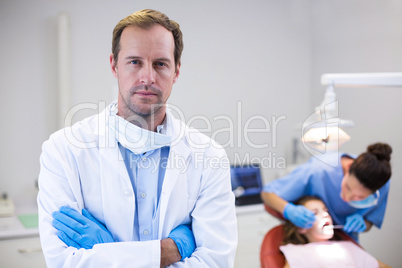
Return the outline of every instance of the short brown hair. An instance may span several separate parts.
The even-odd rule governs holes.
[[[135,26],[139,27],[143,29],[147,29],[154,25],[158,24],[162,26],[171,32],[173,36],[175,45],[174,54],[175,66],[179,65],[181,60],[181,56],[183,49],[183,42],[182,33],[180,27],[178,23],[174,21],[169,19],[166,15],[158,11],[150,9],[145,9],[136,12],[128,16],[120,21],[115,27],[113,31],[112,48],[113,58],[115,62],[117,62],[120,49],[120,41],[121,35],[124,29],[129,26]]]

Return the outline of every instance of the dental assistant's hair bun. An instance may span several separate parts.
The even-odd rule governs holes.
[[[391,158],[392,149],[388,144],[382,143],[374,143],[376,144],[369,145],[367,149],[367,152],[375,155],[379,161],[385,160],[389,162]]]
[[[391,157],[392,149],[388,144],[382,143],[375,143],[367,147],[367,151],[358,156],[349,167],[349,173],[355,176],[361,184],[373,192],[374,192],[383,186],[390,178],[392,174],[391,166],[390,161]]]

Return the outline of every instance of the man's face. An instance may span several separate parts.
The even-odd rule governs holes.
[[[160,116],[163,120],[165,113],[165,104],[170,95],[173,85],[177,80],[179,73],[180,66],[178,65],[176,70],[174,58],[174,41],[172,33],[160,25],[155,25],[148,29],[144,29],[134,26],[129,26],[123,30],[120,41],[120,49],[117,62],[115,62],[112,54],[110,57],[110,62],[113,74],[118,80],[119,89],[118,104],[118,111],[119,115],[129,120],[129,116],[138,115],[145,119],[151,115]]]

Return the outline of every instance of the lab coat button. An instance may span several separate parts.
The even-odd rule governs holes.
[[[148,158],[144,157],[142,159],[143,162],[147,161],[147,159]]]
[[[143,198],[145,198],[147,196],[146,193],[141,193],[140,197],[141,196]]]
[[[143,231],[144,236],[145,235],[148,235],[149,233],[149,231],[147,229]]]

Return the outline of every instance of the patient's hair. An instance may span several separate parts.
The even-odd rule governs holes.
[[[284,225],[283,231],[284,230],[283,242],[282,242],[284,245],[289,244],[305,244],[309,243],[307,237],[299,232],[299,227],[295,226],[294,224],[287,220]],[[319,197],[315,196],[304,196],[296,201],[295,204],[298,205],[304,205],[309,201],[313,200],[317,200],[323,202]],[[341,240],[341,238],[334,231],[334,236],[329,240]]]
[[[120,45],[120,41],[121,35],[124,29],[129,26],[135,26],[139,27],[143,29],[148,29],[153,26],[158,24],[170,31],[173,35],[175,46],[174,54],[175,64],[176,68],[180,63],[181,56],[183,49],[183,39],[179,24],[174,21],[169,19],[169,17],[162,13],[158,11],[150,9],[145,9],[136,12],[128,16],[120,21],[115,27],[113,31],[112,48],[113,58],[116,63],[118,60],[118,55],[121,48]]]
[[[374,192],[380,188],[386,183],[387,183],[391,176],[391,168],[390,161],[391,157],[392,149],[388,144],[382,143],[375,143],[367,147],[367,152],[361,154],[354,161],[351,165],[349,169],[349,173],[355,176],[362,185]]]

